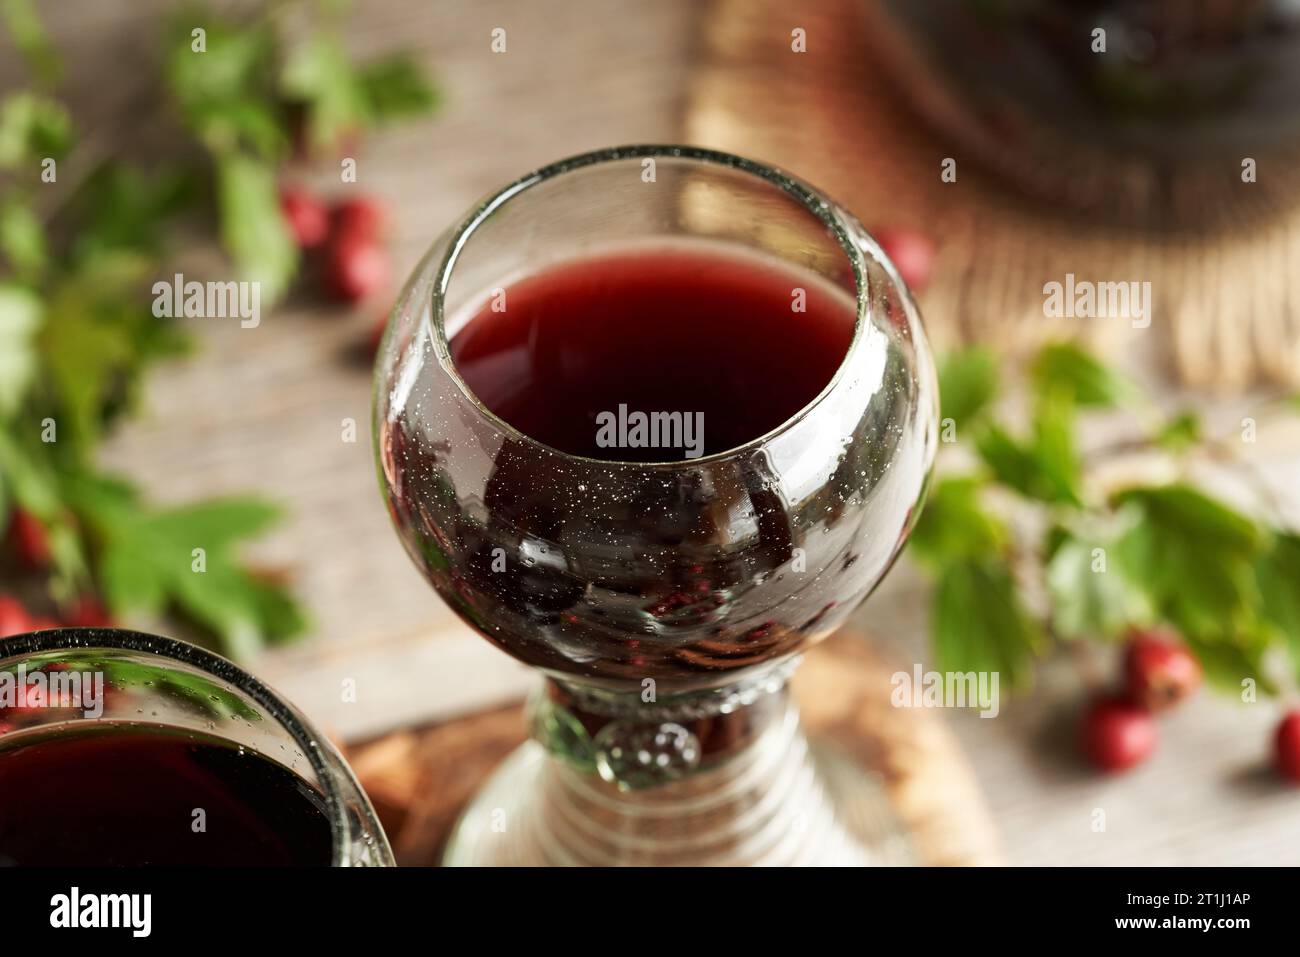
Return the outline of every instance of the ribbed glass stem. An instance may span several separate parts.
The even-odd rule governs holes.
[[[870,792],[857,778],[847,785],[852,801],[829,790],[846,784],[835,777],[837,763],[811,749],[785,682],[788,668],[769,672],[741,686],[640,707],[627,700],[592,701],[570,685],[545,687],[533,702],[534,739],[514,754],[466,812],[447,851],[446,864],[561,866],[860,865],[874,863],[863,837],[872,831],[887,835],[896,823],[865,800]],[[618,714],[594,715],[588,708],[601,707]]]
[[[564,865],[790,865],[806,863],[865,864],[857,845],[842,832],[816,776],[795,708],[786,703],[777,721],[738,754],[705,771],[657,787],[629,790],[556,760],[548,761],[541,773],[541,795],[535,810],[535,851],[543,860]]]

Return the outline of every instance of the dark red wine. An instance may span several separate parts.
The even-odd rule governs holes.
[[[870,536],[864,497],[886,474],[899,432],[885,427],[908,382],[882,373],[889,363],[883,336],[869,336],[845,377],[836,379],[852,344],[857,313],[854,295],[818,271],[700,242],[621,249],[542,268],[447,316],[448,351],[459,375],[482,403],[528,438],[506,434],[477,411],[426,348],[407,349],[392,398],[404,411],[379,425],[379,453],[392,513],[414,559],[459,614],[515,657],[558,674],[577,674],[620,682],[655,678],[660,693],[719,683],[720,676],[791,654],[835,627],[898,548],[898,530]],[[683,442],[636,442],[634,416],[678,416]],[[837,397],[776,438],[757,442],[794,418],[838,381]],[[718,461],[705,456],[742,449]]]
[[[281,764],[224,740],[187,731],[123,726],[105,722],[84,730],[74,729],[0,737],[0,865],[136,866],[141,865],[245,866],[328,865],[332,857],[332,838],[323,795]]]
[[[454,332],[449,345],[461,377],[485,405],[524,434],[567,453],[621,461],[669,461],[712,454],[743,445],[780,426],[827,387],[848,349],[854,330],[855,306],[850,295],[809,273],[795,273],[772,262],[693,248],[669,248],[607,254],[553,267],[507,286]],[[668,436],[668,442],[638,444],[636,412],[647,417],[642,439]]]

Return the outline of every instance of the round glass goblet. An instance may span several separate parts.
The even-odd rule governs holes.
[[[886,573],[903,546],[925,492],[936,448],[937,390],[919,315],[897,272],[858,221],[816,190],[778,170],[733,155],[679,146],[633,146],[582,155],[531,173],[490,196],[432,245],[396,305],[377,360],[374,423],[379,474],[398,533],[415,563],[452,608],[496,646],[540,671],[545,680],[530,704],[532,740],[507,760],[465,812],[446,853],[451,864],[650,864],[869,863],[878,790],[845,759],[808,744],[786,686],[801,653],[837,628]],[[516,278],[615,249],[702,246],[779,266],[842,293],[855,328],[839,369],[810,403],[771,431],[715,455],[652,463],[587,458],[548,447],[497,416],[469,389],[452,356],[451,340],[489,298]],[[793,311],[789,336],[801,334]]]
[[[394,866],[392,852],[367,797],[340,754],[298,711],[252,675],[219,656],[179,640],[113,628],[58,628],[0,639],[0,831],[0,864],[119,866],[159,864]],[[151,757],[148,778],[169,791],[165,798],[149,792],[148,783],[114,767],[112,787],[121,793],[87,792],[85,760],[101,769],[114,764],[123,737],[209,750],[175,768]],[[279,768],[274,778],[283,789],[264,804],[269,816],[250,821],[253,805],[240,804],[241,784],[260,768],[259,757]],[[7,762],[26,760],[39,746],[75,743],[75,761],[66,750],[39,780],[15,780]],[[63,821],[54,834],[40,828],[52,813],[42,800],[58,808],[71,801],[83,802],[74,820]],[[180,813],[172,813],[190,793],[208,816],[203,831],[194,831],[187,802]],[[309,823],[292,811],[313,806]],[[245,848],[256,857],[245,860],[237,848]]]

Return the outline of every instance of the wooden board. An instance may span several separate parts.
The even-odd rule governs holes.
[[[842,632],[811,652],[795,676],[795,690],[806,726],[812,734],[825,737],[879,775],[922,863],[941,865],[982,865],[1000,861],[996,834],[970,767],[942,720],[931,710],[894,708],[890,703],[890,677],[897,668],[873,649],[862,632]],[[525,738],[521,707],[501,708],[419,730],[403,730],[352,750],[348,757],[379,812],[400,864],[434,865],[460,809],[500,761]]]

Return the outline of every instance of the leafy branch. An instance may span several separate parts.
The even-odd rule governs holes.
[[[1014,685],[1028,680],[1036,657],[1059,641],[1118,638],[1130,628],[1163,623],[1178,630],[1213,682],[1239,691],[1243,679],[1253,679],[1263,691],[1276,690],[1264,666],[1272,648],[1288,650],[1296,674],[1300,676],[1300,535],[1244,513],[1177,476],[1151,481],[1134,478],[1109,489],[1098,473],[1119,456],[1137,452],[1155,453],[1181,471],[1197,454],[1250,467],[1240,456],[1240,442],[1205,437],[1201,420],[1189,410],[1163,414],[1135,384],[1118,375],[1076,344],[1060,342],[1043,346],[1028,367],[1029,421],[1019,431],[996,416],[1000,370],[991,352],[979,347],[950,355],[941,363],[942,437],[970,449],[978,466],[966,473],[938,479],[910,543],[914,556],[936,579],[932,610],[932,641],[939,668],[953,671],[994,670]],[[1123,409],[1142,427],[1139,435],[1102,449],[1081,450],[1078,424],[1086,415]]]
[[[182,126],[202,150],[179,165],[143,167],[114,157],[96,160],[69,190],[59,179],[66,158],[93,158],[58,90],[62,64],[29,0],[0,0],[0,21],[24,61],[31,83],[0,100],[0,537],[7,545],[0,566],[5,585],[35,593],[64,620],[88,599],[105,602],[113,616],[180,614],[234,655],[246,655],[265,642],[285,639],[304,630],[304,614],[282,585],[251,572],[238,558],[239,545],[270,527],[280,510],[255,498],[231,498],[166,508],[151,505],[130,482],[100,470],[95,455],[99,443],[135,406],[147,369],[192,347],[189,335],[173,320],[156,318],[150,310],[150,282],[167,273],[166,242],[182,218],[203,222],[206,202],[214,204],[220,242],[245,277],[262,282],[265,302],[284,292],[298,267],[297,249],[280,211],[276,177],[291,155],[306,160],[348,135],[432,108],[436,93],[415,62],[401,55],[355,66],[342,52],[339,3],[322,4],[316,29],[298,30],[289,45],[269,12],[239,23],[196,5],[179,14],[165,34],[162,84]],[[54,207],[42,201],[57,185],[63,200]]]

